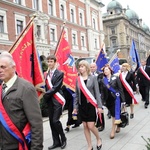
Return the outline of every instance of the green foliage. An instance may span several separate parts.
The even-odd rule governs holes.
[[[147,139],[147,140],[142,136],[141,136],[146,143],[146,145],[145,145],[147,149],[148,150],[150,150],[150,138]]]
[[[44,61],[42,61],[42,68],[43,72],[47,71],[48,67],[47,63]]]
[[[48,117],[48,106],[44,99],[42,98],[41,98],[40,102],[41,114],[42,112],[42,117]]]

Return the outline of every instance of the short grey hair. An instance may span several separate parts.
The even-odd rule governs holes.
[[[9,53],[11,55],[7,55],[5,52],[5,54],[1,54],[0,57],[0,59],[5,58],[9,61],[10,65],[15,66],[16,66],[16,64],[14,60],[13,59],[12,55]]]

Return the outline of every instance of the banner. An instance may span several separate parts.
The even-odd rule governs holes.
[[[44,78],[42,70],[41,64],[38,53],[35,47],[34,36],[34,29],[33,20],[26,28],[23,32],[25,32],[19,38],[15,44],[10,50],[10,54],[11,53],[16,64],[16,71],[18,76],[23,78],[27,80],[32,83],[35,87],[35,88],[44,87]],[[41,94],[42,93],[38,92],[38,96],[41,96]]]
[[[77,75],[77,72],[75,66],[75,61],[71,53],[70,47],[68,42],[65,38],[65,34],[66,34],[65,30],[63,29],[58,46],[56,50],[55,56],[56,56],[58,64],[58,69],[64,72],[64,77],[63,84],[67,87],[74,91],[75,91],[75,87]]]

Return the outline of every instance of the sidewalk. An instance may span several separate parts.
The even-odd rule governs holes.
[[[134,111],[134,118],[129,120],[129,125],[124,128],[122,128],[120,133],[116,133],[116,135],[114,139],[110,139],[109,137],[111,129],[111,119],[108,119],[106,115],[108,109],[104,110],[105,116],[105,121],[106,127],[105,125],[105,130],[101,132],[99,132],[100,136],[102,139],[102,150],[147,150],[145,146],[146,142],[141,137],[142,135],[145,139],[150,138],[150,105],[147,110],[144,108],[144,104],[141,100],[141,96],[140,95],[136,95],[137,99],[139,100],[139,104],[135,106]],[[66,133],[67,141],[67,145],[65,149],[66,150],[87,150],[87,145],[84,134],[83,130],[83,126],[81,125],[80,127],[73,129],[70,128],[70,132]],[[49,122],[47,118],[43,118],[44,132],[44,149],[42,150],[48,150],[48,147],[52,145],[52,140],[50,131]],[[62,124],[64,129],[66,127],[67,115],[68,114],[64,113],[61,119]],[[92,140],[94,150],[96,150],[96,141],[94,136],[92,134]],[[58,148],[55,150],[59,150],[62,148]],[[128,107],[128,112],[130,113],[129,109]]]

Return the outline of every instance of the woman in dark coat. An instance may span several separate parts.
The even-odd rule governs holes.
[[[110,137],[112,140],[115,136],[115,132],[120,132],[120,128],[118,126],[121,122],[120,117],[121,107],[121,103],[125,102],[125,100],[122,86],[120,80],[118,76],[113,75],[113,73],[109,65],[105,65],[103,69],[104,76],[102,81],[101,90],[101,97],[104,102],[105,100],[106,106],[110,112],[110,113],[112,117],[112,127]]]
[[[122,66],[121,71],[122,69],[122,71],[120,75],[120,79],[121,77],[124,78],[127,83],[125,84],[121,78],[121,81],[123,86],[124,96],[125,94],[126,105],[129,106],[130,106],[130,118],[132,119],[134,118],[134,114],[133,110],[134,106],[132,98],[130,94],[129,93],[128,89],[131,88],[132,92],[132,94],[135,94],[136,90],[136,85],[135,78],[133,72],[129,71],[130,69],[130,67],[128,63],[123,63]]]

